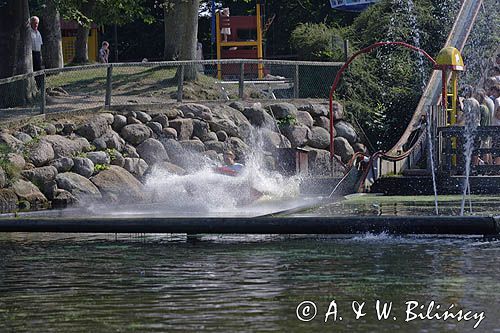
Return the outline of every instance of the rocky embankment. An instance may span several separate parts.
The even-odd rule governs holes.
[[[266,106],[234,102],[228,105],[224,104],[208,106],[197,104],[184,104],[153,111],[99,112],[88,117],[82,116],[35,120],[21,126],[12,126],[2,129],[0,136],[0,208],[2,212],[51,208],[60,208],[97,201],[115,203],[148,202],[148,192],[144,184],[154,168],[161,168],[175,174],[182,175],[194,171],[208,160],[217,163],[221,163],[223,150],[232,149],[242,163],[250,152],[259,149],[264,153],[265,168],[278,169],[275,150],[279,148],[303,147],[308,148],[309,170],[312,175],[329,174],[329,128],[328,109],[325,105],[315,104],[294,105],[289,103],[275,103]],[[335,104],[335,151],[343,162],[347,162],[356,151],[366,150],[352,126],[345,121],[342,106]]]

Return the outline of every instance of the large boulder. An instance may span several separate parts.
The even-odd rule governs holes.
[[[94,140],[102,135],[107,131],[109,127],[108,120],[106,116],[99,115],[92,118],[85,123],[79,126],[76,131],[77,134],[91,141]]]
[[[38,137],[44,134],[46,134],[42,128],[36,125],[32,124],[26,124],[20,128],[20,131],[29,135],[32,137]]]
[[[143,184],[138,181],[133,175],[123,168],[112,165],[109,169],[101,171],[101,172],[89,180],[98,188],[102,195],[104,200],[110,202],[131,202],[136,203],[145,201],[147,197]]]
[[[209,122],[210,128],[213,132],[224,131],[227,135],[232,136],[240,136],[239,129],[237,125],[231,120],[226,118],[221,118],[223,119],[214,119],[213,121]]]
[[[147,162],[140,158],[131,158],[127,157],[124,161],[124,165],[123,168],[135,176],[139,178],[142,177],[148,168],[148,166]]]
[[[151,121],[152,119],[152,117],[148,114],[146,112],[140,111],[136,111],[136,118],[143,123],[147,123]]]
[[[127,119],[124,115],[120,115],[116,114],[118,115],[114,115],[114,122],[113,120],[112,126],[113,130],[118,132],[121,131],[122,128],[127,125]]]
[[[276,119],[292,118],[296,118],[298,109],[293,104],[284,102],[285,103],[278,103],[269,105],[269,107],[272,112],[272,113]]]
[[[313,119],[311,115],[308,112],[304,111],[299,111],[298,110],[296,119],[297,119],[297,124],[306,126],[310,128],[313,126]]]
[[[53,166],[46,166],[44,167],[36,168],[29,170],[25,170],[21,172],[22,176],[27,179],[40,188],[45,184],[55,179],[58,173],[57,169]]]
[[[194,128],[193,121],[193,119],[176,119],[169,122],[170,126],[176,130],[178,139],[181,140],[188,140],[192,138]]]
[[[292,147],[299,147],[305,145],[309,141],[311,133],[310,129],[304,126],[298,125],[289,125],[287,126],[283,126],[281,130],[284,136],[290,140]]]
[[[158,136],[163,134],[162,133],[163,128],[161,124],[157,122],[151,121],[146,124],[153,132],[153,133]]]
[[[51,161],[49,164],[50,165],[55,167],[59,173],[67,172],[68,171],[72,169],[74,165],[73,159],[68,157],[62,157]]]
[[[47,199],[39,189],[39,188],[32,183],[21,179],[19,179],[13,183],[12,187],[15,193],[20,200],[24,200],[28,202],[32,208],[41,208],[47,205],[48,201]]]
[[[25,144],[28,143],[34,139],[29,135],[25,133],[17,131],[13,133],[13,136],[17,139],[21,141],[21,142]]]
[[[152,131],[150,128],[143,124],[132,124],[124,126],[121,130],[121,137],[133,145],[138,145],[147,139],[151,137]]]
[[[182,146],[179,142],[173,139],[167,139],[161,141],[171,161],[172,162],[177,165],[182,165],[183,160],[184,162],[186,152]]]
[[[332,164],[330,160],[330,155],[329,151],[311,148],[308,153],[308,168],[311,175],[320,176],[332,176]],[[334,175],[339,177],[343,175],[344,170],[342,166],[338,161],[337,158],[340,159],[339,155],[334,157],[333,161],[334,167]]]
[[[265,109],[258,105],[253,105],[255,106],[248,107],[243,110],[244,115],[249,121],[253,125],[258,127],[275,128],[274,120],[271,115],[268,114]]]
[[[122,167],[124,166],[125,159],[123,155],[118,151],[115,150],[110,152],[110,164],[112,165],[116,165]]]
[[[164,114],[168,117],[169,120],[173,120],[182,115],[182,111],[178,110],[174,108],[170,109],[167,109],[162,112]]]
[[[89,150],[90,146],[89,142],[84,138],[79,138],[72,140],[60,135],[48,135],[43,137],[42,141],[45,141],[51,144],[54,151],[55,158],[69,157],[83,151]]]
[[[277,148],[291,148],[291,144],[289,140],[284,136],[276,132],[272,131],[268,129],[263,129],[260,133],[264,150],[269,151],[273,151]]]
[[[315,104],[309,103],[310,104],[303,105],[298,107],[299,110],[308,112],[313,118],[323,116],[327,117],[329,113],[328,107],[324,105],[319,104]]]
[[[144,160],[150,165],[162,161],[169,160],[169,157],[164,147],[161,142],[153,138],[149,138],[139,145],[138,145],[136,149],[140,157]]]
[[[193,119],[193,136],[197,136],[200,140],[205,141],[209,138],[210,128],[209,130],[209,125],[204,121],[196,119]]]
[[[174,128],[168,127],[167,128],[163,128],[162,132],[163,136],[167,139],[177,139],[178,135],[176,130]]]
[[[166,161],[162,161],[148,168],[148,169],[144,175],[145,177],[150,175],[152,174],[156,174],[156,171],[160,171],[166,172],[170,174],[181,175],[186,175],[187,173],[184,169],[172,163]]]
[[[314,117],[314,121],[313,125],[316,126],[321,127],[329,131],[330,127],[330,119],[324,116]]]
[[[46,164],[50,161],[54,159],[55,155],[54,150],[49,142],[45,141],[41,141],[28,149],[28,160],[33,164],[38,167],[42,166]]]
[[[162,128],[164,128],[169,127],[169,123],[168,116],[164,114],[156,114],[152,119],[153,122],[157,122],[157,123],[161,124]]]
[[[194,152],[201,152],[205,151],[205,146],[202,141],[196,140],[183,140],[185,141],[180,141],[180,143],[184,150]]]
[[[344,119],[344,110],[343,105],[335,101],[333,101],[332,108],[335,121]]]
[[[334,140],[334,150],[335,154],[340,156],[343,163],[348,163],[354,154],[354,151],[348,140],[343,137],[336,137]]]
[[[74,157],[73,160],[74,165],[72,169],[73,171],[74,172],[87,178],[89,178],[94,172],[94,164],[89,158],[83,157]]]
[[[249,137],[251,132],[252,126],[248,119],[243,115],[243,113],[231,107],[226,106],[222,106],[214,110],[214,120],[210,124],[212,131],[216,132],[222,130],[226,132],[229,136],[236,136],[245,139]],[[256,104],[257,107],[260,104]]]
[[[98,200],[102,198],[101,194],[97,187],[88,179],[78,174],[70,172],[66,172],[57,175],[55,180],[59,189],[63,189],[69,192],[80,202],[84,202],[88,200],[93,201]]]
[[[23,156],[19,154],[15,153],[8,153],[7,156],[7,160],[14,168],[18,170],[22,170],[25,168],[26,164],[26,162]]]
[[[61,189],[56,189],[54,192],[53,197],[51,203],[52,208],[59,209],[66,208],[78,202],[78,199],[72,194],[68,191]]]
[[[103,164],[105,165],[110,164],[110,157],[106,152],[102,151],[98,151],[94,152],[91,152],[87,153],[87,158],[91,160],[93,162],[94,166],[97,164]]]
[[[12,188],[7,188],[9,189],[0,189],[0,212],[3,213],[12,212],[16,210],[17,206],[18,198],[15,192]]]
[[[136,148],[131,145],[127,144],[124,147],[122,152],[124,157],[137,158],[139,158],[139,154],[137,152]]]
[[[24,143],[10,134],[5,132],[1,132],[3,133],[0,133],[0,144],[2,144],[7,145],[10,149],[15,150],[21,149],[24,145]]]
[[[200,118],[206,120],[211,120],[212,118],[212,112],[210,108],[204,105],[192,103],[182,105],[178,108],[185,114],[192,113],[195,117]]]
[[[125,140],[123,138],[122,139],[118,133],[112,130],[109,130],[100,137],[104,142],[106,146],[106,148],[113,149],[120,151],[122,150],[125,144]]]
[[[214,141],[208,141],[204,142],[204,143],[206,150],[212,150],[217,152],[217,153],[221,154],[224,152],[225,148],[225,144],[223,142],[212,140]]]
[[[342,137],[346,139],[352,145],[353,145],[360,140],[355,130],[352,125],[344,121],[337,121],[334,126],[338,137]]]
[[[236,137],[231,137],[228,141],[228,146],[235,154],[237,158],[238,159],[242,159],[250,153],[251,151],[250,147],[244,142],[240,139]]]
[[[308,145],[314,148],[322,149],[326,149],[329,147],[330,143],[330,134],[326,129],[319,127],[313,127],[311,130],[311,136],[308,142]]]

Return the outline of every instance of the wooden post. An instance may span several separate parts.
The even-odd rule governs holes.
[[[295,65],[294,78],[294,98],[297,99],[299,98],[299,65],[297,64]]]
[[[244,99],[244,62],[241,62],[240,65],[240,69],[239,86],[239,97],[241,100]]]
[[[46,104],[46,78],[45,71],[42,76],[40,84],[41,96],[40,112],[41,114],[45,114]]]
[[[221,43],[220,14],[216,12],[216,50],[217,60],[221,60]],[[222,67],[220,63],[221,62],[217,62],[217,76],[218,80],[222,80]]]
[[[264,66],[261,61],[262,61],[263,57],[263,42],[261,20],[261,12],[260,3],[257,3],[256,8],[256,17],[257,23],[256,21],[257,39],[257,57],[259,61],[258,66],[258,78],[263,80],[264,76]]]
[[[347,40],[344,40],[344,58],[345,60],[343,61],[347,62],[349,58],[349,50],[348,52],[349,44],[349,40],[345,39]]]
[[[106,90],[105,101],[105,107],[108,108],[111,106],[112,88],[112,70],[113,66],[111,65],[110,64],[107,68]]]
[[[182,102],[183,96],[183,88],[184,74],[185,66],[183,63],[181,66],[180,74],[178,78],[178,82],[177,97],[177,102]]]

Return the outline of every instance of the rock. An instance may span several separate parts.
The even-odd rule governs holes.
[[[44,132],[48,135],[55,135],[57,131],[57,130],[54,124],[48,123],[44,125]]]
[[[214,132],[209,132],[205,138],[204,138],[205,140],[203,141],[218,141],[218,138],[216,133]]]
[[[61,157],[50,162],[49,165],[53,166],[57,169],[58,173],[61,173],[66,172],[72,169],[74,165],[73,159],[68,157]]]
[[[137,118],[137,115],[135,111],[129,111],[128,113],[127,111],[126,118]]]
[[[334,101],[333,100],[332,111],[333,109],[334,119],[335,121],[344,119],[344,112],[343,105],[338,102]]]
[[[24,145],[22,141],[7,133],[3,132],[4,133],[0,133],[0,144],[4,144],[8,146],[10,149],[15,150],[21,149]]]
[[[354,151],[352,147],[349,143],[348,140],[343,137],[336,137],[334,140],[334,150],[335,154],[340,156],[343,163],[348,163],[354,154]]]
[[[157,123],[161,124],[162,128],[165,128],[169,126],[169,121],[167,115],[163,114],[159,114],[155,116],[154,116],[152,120],[153,122],[157,122]]]
[[[122,150],[125,144],[125,140],[121,138],[119,134],[112,130],[110,130],[107,132],[101,137],[104,141],[106,145],[106,148],[113,149],[120,151]]]
[[[92,141],[101,136],[107,131],[109,127],[107,118],[100,115],[92,118],[85,123],[77,128],[76,133],[81,136],[91,141]]]
[[[31,147],[27,149],[28,155],[28,160],[36,166],[39,167],[45,165],[50,161],[54,159],[55,155],[54,150],[49,142],[42,140]]]
[[[183,140],[185,141],[180,141],[181,146],[186,150],[188,151],[195,152],[204,152],[205,150],[205,148],[204,143],[198,140]]]
[[[178,137],[179,140],[188,140],[192,137],[194,128],[192,119],[178,119],[170,121],[170,126],[176,130]]]
[[[145,125],[141,124],[131,124],[126,126],[122,128],[121,133],[122,138],[133,145],[137,145],[141,143],[147,139],[151,137],[152,132],[150,128]]]
[[[12,188],[17,196],[21,200],[25,200],[30,203],[31,207],[38,209],[43,207],[48,204],[48,200],[38,188],[38,187],[31,183],[31,182],[20,179],[13,183]]]
[[[310,129],[313,125],[313,119],[311,115],[308,112],[304,111],[298,111],[297,114],[297,122],[299,125],[303,125],[309,127]]]
[[[323,116],[327,117],[329,113],[329,110],[327,106],[316,104],[308,103],[310,104],[300,106],[298,109],[302,111],[306,111],[307,112],[314,118],[318,117]]]
[[[6,175],[4,170],[0,165],[0,188],[4,188],[7,182],[7,180]]]
[[[276,132],[274,132],[268,129],[263,129],[260,133],[262,139],[263,145],[263,149],[267,151],[273,151],[277,148],[291,148],[291,144],[289,140],[284,136]]]
[[[16,210],[17,206],[18,198],[15,192],[12,188],[8,188],[10,189],[0,189],[0,212],[3,213],[12,212]]]
[[[210,132],[209,125],[204,121],[202,121],[197,119],[193,119],[193,136],[199,137],[201,141],[208,141]]]
[[[84,202],[88,200],[93,201],[103,198],[97,187],[88,179],[78,174],[70,172],[65,173],[61,173],[56,176],[56,182],[59,189],[63,189],[69,192],[80,202]]]
[[[87,153],[87,158],[91,160],[93,162],[94,166],[97,164],[101,164],[105,165],[110,164],[111,159],[110,158],[110,157],[106,152],[102,151],[98,151],[94,152],[91,152]]]
[[[226,132],[222,130],[220,130],[216,132],[217,137],[219,141],[224,142],[228,139],[228,136]]]
[[[123,156],[126,157],[135,158],[139,158],[139,154],[137,153],[136,148],[128,144],[126,144],[123,149]]]
[[[90,179],[95,186],[99,189],[105,201],[117,202],[117,198],[119,202],[133,203],[144,202],[147,197],[143,184],[138,181],[133,175],[123,168],[113,165],[109,169],[101,171],[100,173]]]
[[[334,127],[336,131],[336,133],[338,137],[342,137],[346,139],[352,145],[359,141],[358,135],[352,125],[344,121],[339,121],[335,123]]]
[[[331,170],[330,155],[329,151],[316,149],[310,149],[308,153],[308,169],[310,174],[316,176],[331,176]]]
[[[146,161],[149,165],[154,164],[161,161],[169,160],[169,157],[164,147],[161,142],[153,138],[149,138],[139,145],[136,149],[140,157],[141,158]]]
[[[82,157],[77,157],[73,158],[74,165],[72,169],[74,173],[76,173],[85,177],[88,178],[94,173],[94,164],[90,159]]]
[[[89,142],[86,138],[80,137],[75,137],[73,140],[73,142],[77,147],[79,151],[87,152],[93,150]]]
[[[160,140],[163,145],[170,159],[174,164],[182,166],[182,164],[184,161],[186,152],[182,146],[179,142],[173,139],[168,139],[164,140]]]
[[[251,125],[248,119],[239,111],[233,108],[224,106],[218,108],[213,112],[214,116],[214,121],[209,122],[211,130],[215,132],[222,130],[226,132],[230,136],[237,136],[241,138],[249,138],[251,131]]]
[[[284,136],[288,138],[289,139],[292,146],[293,147],[299,147],[304,145],[309,141],[310,137],[311,130],[308,128],[304,126],[293,125],[289,125],[287,126],[283,126],[281,130]]]
[[[8,153],[7,156],[7,160],[11,163],[13,167],[19,170],[23,170],[25,168],[26,162],[23,156],[19,154],[13,153]]]
[[[140,121],[145,124],[151,121],[152,119],[150,115],[145,112],[141,111],[136,111],[136,118]]]
[[[195,117],[200,118],[206,120],[211,120],[212,118],[212,112],[210,108],[204,105],[192,103],[182,105],[178,107],[185,115],[188,113],[192,113]]]
[[[244,108],[243,114],[249,121],[253,125],[259,127],[274,128],[274,120],[271,115],[268,114],[260,105],[256,106]]]
[[[184,169],[172,163],[166,161],[162,161],[162,162],[157,163],[149,168],[148,169],[144,175],[144,177],[157,173],[157,171],[167,172],[169,174],[181,175],[186,175],[187,173]]]
[[[86,139],[82,138],[71,140],[65,137],[58,135],[48,135],[43,137],[42,141],[46,141],[46,142],[50,143],[54,151],[55,158],[68,157],[76,154],[82,151],[90,148],[90,145]]]
[[[64,128],[64,124],[60,123],[56,123],[55,126],[56,130],[56,134],[62,134]]]
[[[112,125],[114,121],[114,116],[113,114],[108,112],[103,112],[105,113],[100,113],[99,116],[105,119],[106,119],[108,125]]]
[[[93,147],[94,145],[96,149],[97,150],[103,150],[107,149],[107,146],[105,140],[101,137],[96,139],[92,142]]]
[[[316,126],[321,127],[329,131],[330,127],[330,122],[329,118],[322,116],[314,118],[314,122],[313,125]]]
[[[125,160],[123,156],[119,151],[115,150],[110,152],[110,164],[112,165],[116,165],[122,167],[124,166]]]
[[[121,115],[114,115],[114,119],[112,125],[112,129],[117,132],[120,132],[123,127],[127,125],[127,119],[125,116]]]
[[[13,135],[16,139],[20,140],[23,144],[25,144],[33,140],[31,136],[23,132],[16,131]]]
[[[44,183],[43,184],[40,189],[41,189],[42,193],[50,200],[52,200],[54,197],[57,190],[57,184],[55,180],[56,179],[54,179]]]
[[[178,135],[177,136],[177,132],[174,128],[170,128],[170,127],[168,128],[164,128],[162,131],[163,135],[168,139],[177,139]]]
[[[207,150],[211,150],[215,151],[220,154],[222,154],[223,153],[225,149],[225,145],[223,142],[215,141],[206,141],[205,143],[204,141],[205,149]]]
[[[44,134],[45,134],[45,132],[41,127],[31,124],[27,124],[20,128],[20,131],[25,133],[31,136],[32,137],[38,137]]]
[[[56,189],[53,196],[51,203],[53,208],[57,209],[61,209],[66,208],[75,204],[79,201],[78,200],[74,195],[67,191],[62,189]]]
[[[270,110],[271,110],[274,115],[274,118],[278,119],[282,119],[290,117],[296,118],[297,114],[297,109],[293,104],[284,102],[286,103],[278,103],[269,105]]]
[[[168,118],[170,120],[176,119],[177,117],[182,116],[182,112],[180,110],[174,109],[166,109],[168,110],[164,110],[164,113]]]
[[[230,107],[239,111],[242,112],[244,111],[245,107],[243,104],[243,103],[236,101],[229,103],[229,107]]]
[[[308,142],[308,145],[314,148],[323,149],[327,149],[330,145],[330,133],[326,130],[324,128],[318,127],[313,127],[311,130],[311,136]]]
[[[145,124],[152,130],[154,134],[159,135],[163,134],[162,133],[162,129],[163,129],[161,124],[157,122],[152,121]]]
[[[232,120],[224,118],[225,119],[216,119],[210,122],[209,121],[210,129],[215,132],[222,131],[224,131],[227,135],[232,136],[240,136],[239,129],[238,127]]]
[[[364,144],[360,143],[355,143],[353,146],[354,152],[368,153],[368,150]]]
[[[134,117],[130,116],[128,116],[127,119],[127,123],[128,125],[135,124],[143,124],[140,120]]]
[[[65,123],[63,126],[62,134],[63,133],[65,135],[69,135],[73,133],[76,129],[76,125],[73,123]]]
[[[125,159],[123,168],[132,174],[137,177],[142,177],[148,168],[148,164],[143,159],[137,158],[131,158],[127,157]]]
[[[47,166],[28,170],[21,171],[21,175],[37,186],[42,189],[44,184],[54,180],[58,173],[57,169],[53,166]]]

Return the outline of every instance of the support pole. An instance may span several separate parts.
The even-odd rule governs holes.
[[[349,58],[349,51],[348,53],[349,45],[349,40],[345,39],[347,40],[344,40],[344,61],[347,62]]]
[[[295,65],[294,80],[294,98],[297,99],[299,98],[299,65],[297,64]]]
[[[45,71],[42,76],[40,84],[41,96],[40,112],[41,114],[45,114],[46,104],[46,78]]]
[[[184,76],[185,66],[186,65],[182,64],[180,69],[180,73],[178,79],[177,99],[177,102],[182,102],[183,96],[183,86]]]
[[[112,88],[112,70],[113,66],[111,65],[110,64],[107,68],[106,90],[105,101],[105,107],[108,108],[111,106]]]
[[[260,3],[257,3],[256,8],[256,17],[257,23],[256,21],[257,35],[257,57],[259,61],[258,66],[258,78],[261,79],[264,77],[264,67],[261,61],[262,61],[263,57],[263,50],[262,43],[263,45],[262,31]]]
[[[240,64],[240,68],[239,85],[239,97],[242,101],[244,98],[244,62],[241,62]]]

